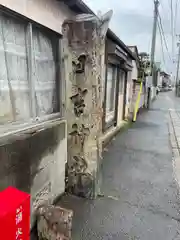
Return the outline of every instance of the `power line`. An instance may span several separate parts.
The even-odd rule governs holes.
[[[165,57],[163,45],[163,38],[160,25],[159,20],[158,23],[158,27],[160,36],[161,44],[162,56],[164,65],[166,68]]]
[[[171,29],[172,43],[172,54],[174,57],[174,25],[173,16],[174,18],[173,13],[173,2],[174,1],[170,0],[170,4],[171,18]]]
[[[169,51],[168,46],[164,32],[161,18],[160,14],[158,13],[159,18],[160,30],[161,28],[162,35],[164,42],[168,55],[168,56],[170,60],[171,61],[172,61]]]
[[[176,23],[177,12],[178,2],[180,0],[176,0],[175,11],[172,9],[174,9],[173,4],[173,0],[169,0],[169,2],[171,19],[170,23],[171,21],[171,30],[170,28],[172,40],[171,41],[172,45],[171,46],[172,53],[171,55],[169,50],[168,53],[168,55],[173,56],[169,58],[173,59],[174,58],[175,50],[175,38],[176,32],[175,34],[176,30],[175,29],[177,24]],[[160,0],[159,0],[161,4],[160,3],[163,12],[166,12],[165,7],[164,9],[163,2]],[[161,15],[160,17],[161,25],[162,25]]]
[[[164,12],[165,10],[164,6],[162,2],[162,1],[159,0],[160,4],[161,7]]]
[[[174,36],[178,35],[176,34],[177,26],[177,21],[178,13],[177,8],[178,10],[178,4],[179,0],[176,0],[175,8],[175,12],[174,25]],[[175,61],[174,62],[175,57],[173,54],[173,56],[173,64]]]
[[[179,75],[180,61],[180,42],[178,42],[178,46],[179,50],[178,51],[178,59],[177,66],[176,79],[176,96],[178,93],[178,89]],[[180,34],[179,36],[179,41],[180,39]]]
[[[174,25],[174,37],[176,34],[177,22],[178,14],[178,10],[177,12],[179,0],[176,0],[175,8],[175,12]]]

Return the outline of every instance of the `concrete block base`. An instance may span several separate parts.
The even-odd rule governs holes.
[[[71,210],[69,210],[59,207],[51,205],[47,205],[49,206],[43,206],[39,208],[37,213],[38,217],[37,226],[39,240],[71,240],[72,221],[73,213]]]

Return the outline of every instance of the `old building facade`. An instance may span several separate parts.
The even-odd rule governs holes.
[[[47,201],[52,202],[60,194],[64,192],[65,186],[65,164],[67,161],[67,137],[66,124],[64,112],[64,96],[63,83],[61,80],[61,69],[60,65],[61,59],[61,26],[64,19],[73,14],[69,8],[61,2],[47,0],[43,1],[25,1],[21,4],[13,1],[1,1],[0,18],[0,40],[1,76],[0,85],[1,89],[0,102],[0,153],[1,157],[0,166],[0,191],[8,186],[14,186],[21,190],[31,193],[32,201],[32,213],[41,202]]]
[[[26,0],[21,5],[11,0],[1,0],[0,17],[0,42],[1,73],[0,84],[1,89],[0,102],[0,152],[1,158],[0,167],[1,171],[0,178],[0,191],[10,185],[32,194],[32,212],[43,202],[52,202],[65,191],[65,181],[67,190],[74,194],[91,198],[96,196],[98,185],[97,181],[99,168],[101,161],[102,144],[109,134],[119,129],[123,121],[128,118],[130,110],[132,86],[131,82],[134,56],[128,48],[108,27],[112,12],[106,15],[97,17],[82,1]]]
[[[137,100],[140,89],[140,85],[141,81],[143,81],[143,84],[142,91],[138,108],[140,108],[139,109],[144,107],[146,102],[146,97],[147,99],[146,93],[145,76],[141,79],[139,76],[140,62],[138,50],[137,46],[129,46],[130,51],[131,50],[135,57],[135,60],[133,60],[132,79],[132,94],[131,105],[131,109],[132,113],[134,112],[136,104],[136,100]]]

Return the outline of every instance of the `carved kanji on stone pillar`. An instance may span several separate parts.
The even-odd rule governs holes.
[[[73,20],[66,20],[63,25],[63,66],[65,71],[66,89],[66,113],[68,128],[68,159],[66,173],[66,185],[67,191],[79,196],[90,198],[94,198],[96,190],[95,191],[97,173],[100,162],[102,149],[100,139],[102,131],[102,72],[104,72],[104,62],[105,38],[112,12],[112,10],[102,17],[97,17],[93,15],[84,14],[78,15]]]

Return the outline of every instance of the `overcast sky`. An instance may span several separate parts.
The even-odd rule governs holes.
[[[96,14],[99,9],[103,13],[111,9],[113,10],[113,17],[110,24],[110,27],[123,42],[127,45],[137,45],[140,52],[143,51],[150,53],[151,45],[151,41],[153,18],[153,0],[83,0]],[[177,47],[175,41],[177,41],[177,37],[174,38],[174,53],[173,55],[172,48],[171,21],[170,8],[170,0],[160,0],[161,3],[159,7],[159,11],[162,18],[162,22],[165,34],[167,41],[169,52],[172,58],[177,59]],[[164,44],[165,62],[164,66],[162,59],[162,51],[159,30],[157,34],[156,51],[156,61],[162,61],[161,67],[166,71],[170,72],[172,71],[174,75],[176,65],[172,63],[169,58],[167,51]],[[175,9],[176,1],[179,1],[178,8],[178,13],[180,9],[180,0],[173,0],[173,15],[175,15]],[[178,17],[177,23],[180,22],[180,13]],[[175,32],[180,33],[178,30]]]

